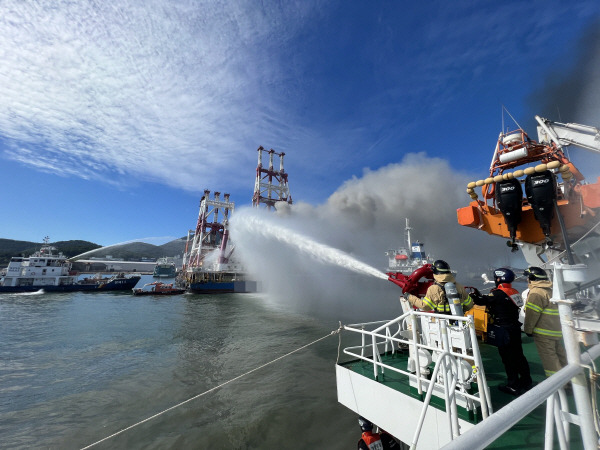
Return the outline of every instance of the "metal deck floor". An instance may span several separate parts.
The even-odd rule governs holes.
[[[506,449],[543,448],[545,437],[545,401],[499,439],[486,448],[493,449]],[[485,372],[491,395],[493,408],[496,412],[516,398],[501,391],[497,387],[506,382],[506,376],[502,362],[496,347],[479,342]],[[528,361],[534,383],[539,383],[545,380],[544,371],[538,356],[536,348],[532,338],[522,335],[524,353]],[[377,381],[393,389],[408,395],[418,398],[418,394],[411,392],[407,377],[388,370]],[[368,362],[360,360],[353,360],[339,364],[370,379],[374,379],[373,366]],[[382,363],[406,370],[408,355],[408,351],[399,353],[382,355]],[[578,427],[571,425],[571,449],[582,448],[581,440]],[[432,397],[431,406],[444,410],[443,400]],[[470,420],[467,416],[459,411],[459,416],[466,420]],[[570,407],[571,412],[575,412],[574,403]],[[555,448],[558,448],[558,442],[555,437]],[[572,396],[568,395],[572,403]]]

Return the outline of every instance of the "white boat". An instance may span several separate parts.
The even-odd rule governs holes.
[[[406,217],[405,240],[407,246],[394,250],[389,250],[385,253],[388,258],[388,266],[386,272],[401,273],[407,275],[411,274],[416,269],[426,264],[433,264],[433,258],[425,253],[424,244],[418,240],[413,242],[411,239],[411,233],[412,228],[409,225],[409,219]]]
[[[6,270],[6,274],[0,282],[0,293],[10,293],[33,292],[42,289],[47,292],[61,292],[107,290],[128,290],[133,288],[140,279],[140,276],[130,276],[118,275],[102,279],[78,280],[78,274],[71,271],[71,262],[62,252],[58,252],[56,247],[49,245],[47,236],[40,249],[28,257],[12,257]]]
[[[595,362],[599,358],[600,298],[598,287],[600,283],[600,182],[588,183],[565,155],[563,147],[570,144],[600,152],[600,130],[585,125],[556,123],[537,117],[539,142],[533,141],[522,131],[501,134],[495,150],[489,178],[468,184],[467,191],[473,200],[469,206],[458,210],[458,223],[508,238],[511,250],[521,249],[529,265],[542,267],[553,274],[552,302],[556,303],[569,365],[545,379],[533,340],[524,337],[523,349],[532,369],[532,376],[537,385],[517,398],[495,389],[505,378],[505,372],[496,348],[480,341],[474,316],[451,316],[408,310],[390,320],[342,326],[342,344],[344,359],[336,364],[337,393],[339,402],[391,434],[406,448],[434,449],[531,448],[598,448],[600,433],[597,386],[598,373]],[[547,190],[554,215],[545,216],[535,209],[544,198],[514,195],[511,214],[506,215],[508,201],[502,197],[504,182],[518,190],[523,182],[535,185],[536,180],[539,185],[556,186]],[[483,187],[482,201],[475,191],[475,187]],[[564,390],[569,381],[572,392]],[[573,308],[582,302],[585,307]]]

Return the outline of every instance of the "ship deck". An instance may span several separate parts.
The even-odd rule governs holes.
[[[528,448],[544,448],[546,403],[540,405],[496,441],[486,447],[487,449]],[[506,374],[496,347],[479,342],[486,377],[489,387],[494,411],[498,411],[516,398],[499,390],[498,386],[506,382]],[[523,335],[523,351],[529,363],[532,378],[535,384],[544,381],[545,375],[533,339]],[[408,378],[392,371],[386,371],[383,377],[379,376],[376,381],[404,394],[420,399],[419,395],[415,390],[410,388]],[[372,380],[374,380],[373,367],[370,362],[362,360],[353,360],[338,364],[343,367]],[[407,369],[408,351],[382,354],[382,362],[396,368]],[[578,427],[571,425],[570,442],[572,448],[582,448],[581,438],[578,431]],[[441,410],[445,410],[443,400],[433,396],[430,405]],[[459,410],[459,416],[463,419],[472,422],[477,422],[479,418],[470,416]],[[568,394],[570,411],[575,411],[572,394]],[[559,445],[555,436],[555,448]]]

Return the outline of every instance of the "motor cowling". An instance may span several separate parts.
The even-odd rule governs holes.
[[[496,197],[496,204],[502,213],[509,231],[513,246],[516,238],[516,233],[518,226],[521,221],[521,216],[523,196],[523,191],[519,179],[513,178],[511,179],[497,182],[495,187]]]
[[[546,238],[549,238],[551,230],[551,223],[554,216],[554,207],[557,197],[557,188],[556,179],[554,175],[551,171],[547,170],[543,172],[527,175],[525,182],[525,190],[527,198],[534,212],[534,217],[539,223]]]

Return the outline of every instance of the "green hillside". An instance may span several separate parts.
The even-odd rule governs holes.
[[[109,255],[115,258],[131,259],[171,257],[183,254],[185,247],[185,238],[181,238],[158,246],[141,242],[136,242],[122,245],[103,248],[99,245],[91,242],[80,240],[60,241],[49,244],[52,245],[68,257],[73,257],[97,249],[99,250],[84,255],[83,258],[97,257],[101,258]],[[0,238],[0,267],[5,267],[13,256],[28,256],[40,249],[43,243],[38,243],[26,241],[20,241]]]
[[[11,257],[16,256],[28,256],[40,249],[43,244],[34,242],[5,239],[0,238],[0,265],[4,266],[7,265]],[[58,241],[50,244],[57,248],[57,250],[70,257],[101,247],[99,245],[91,242],[80,240],[71,240],[69,241]]]

